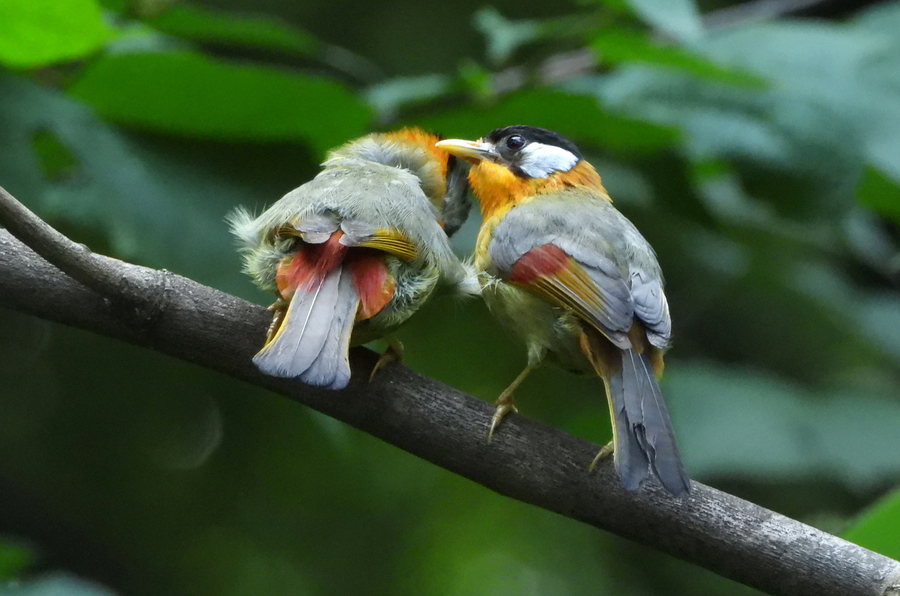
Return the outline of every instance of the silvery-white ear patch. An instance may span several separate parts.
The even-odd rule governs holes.
[[[544,178],[557,171],[567,172],[578,163],[579,158],[571,152],[558,146],[532,142],[519,151],[517,167],[531,178]]]

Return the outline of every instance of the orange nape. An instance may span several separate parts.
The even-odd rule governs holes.
[[[349,247],[340,243],[343,232],[339,230],[333,233],[324,243],[318,244],[300,243],[298,250],[292,255],[281,260],[276,269],[276,283],[281,297],[286,300],[290,300],[298,290],[309,293],[320,287],[328,273],[338,267],[344,266],[348,267],[352,277],[353,287],[359,299],[359,305],[356,316],[357,321],[370,318],[382,310],[394,294],[395,281],[388,271],[383,252],[365,248]]]
[[[406,127],[396,131],[384,133],[385,137],[396,142],[407,143],[411,143],[419,146],[433,156],[440,169],[441,176],[446,177],[447,171],[449,152],[434,145],[439,141],[443,139],[440,136],[417,127]]]

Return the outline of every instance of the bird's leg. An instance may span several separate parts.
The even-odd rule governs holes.
[[[268,345],[274,338],[281,326],[285,318],[290,301],[280,297],[266,309],[273,312],[273,319],[268,329],[265,345]]]
[[[595,467],[600,461],[613,454],[615,450],[614,445],[616,441],[612,440],[604,446],[597,455],[592,462],[589,467],[589,471],[593,471]]]
[[[603,382],[609,408],[610,418],[612,426],[613,437],[600,451],[590,464],[588,469],[589,473],[593,471],[597,464],[602,460],[614,454],[617,437],[617,431],[615,421],[615,413],[611,396],[611,388],[608,381],[609,373],[603,367],[602,361],[598,361],[598,371]],[[587,342],[587,336],[583,336]],[[583,349],[588,345],[585,343]],[[589,350],[587,354],[592,354]]]
[[[391,335],[383,337],[387,343],[387,347],[384,352],[380,355],[378,360],[372,370],[369,378],[370,382],[380,370],[387,365],[396,362],[402,362],[404,349],[402,343],[395,337]]]
[[[518,412],[513,401],[513,393],[518,386],[523,382],[528,375],[536,366],[530,363],[501,394],[495,402],[496,407],[494,415],[492,417],[491,424],[488,436],[488,442],[491,442],[493,436],[496,429],[506,415],[511,412]]]

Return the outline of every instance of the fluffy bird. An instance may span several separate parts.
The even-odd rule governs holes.
[[[333,389],[345,388],[350,378],[348,347],[385,337],[390,345],[376,367],[400,356],[400,345],[389,335],[421,306],[441,282],[468,294],[479,291],[477,281],[453,253],[447,237],[466,219],[467,164],[434,145],[440,137],[411,127],[394,132],[371,134],[332,150],[316,178],[288,193],[256,218],[241,207],[229,216],[231,226],[241,245],[245,270],[261,289],[275,293],[278,299],[270,308],[274,314],[265,345],[252,360],[259,370],[271,376],[301,379],[306,384]]]
[[[660,268],[652,248],[629,220],[614,208],[598,174],[574,144],[553,131],[528,126],[511,126],[494,130],[478,141],[444,140],[436,145],[473,164],[468,178],[484,215],[475,250],[475,261],[485,301],[494,315],[526,343],[529,365],[498,398],[489,434],[490,439],[505,415],[515,409],[512,392],[546,357],[571,370],[596,373],[604,382],[613,424],[613,441],[597,455],[590,467],[613,451],[616,469],[626,488],[634,491],[652,474],[675,496],[690,491],[690,481],[681,462],[670,419],[657,380],[663,369],[663,353],[670,341],[671,324]]]

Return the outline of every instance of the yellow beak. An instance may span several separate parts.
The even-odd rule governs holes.
[[[494,149],[492,144],[479,141],[472,141],[456,139],[449,139],[437,142],[436,146],[445,150],[451,154],[464,159],[475,162],[483,160],[494,161],[498,159],[499,155]]]

